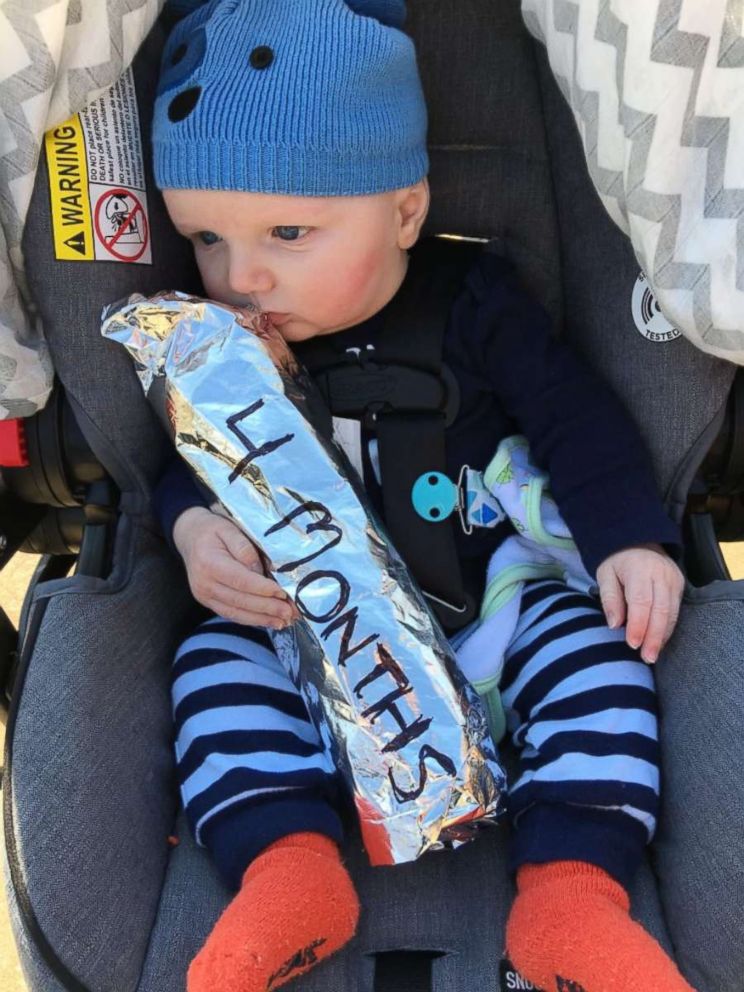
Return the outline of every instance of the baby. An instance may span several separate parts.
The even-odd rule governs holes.
[[[459,385],[460,408],[446,435],[449,475],[456,480],[462,464],[486,466],[504,437],[519,432],[527,437],[534,459],[550,473],[552,491],[602,600],[550,579],[526,583],[500,686],[512,741],[521,761],[509,798],[517,892],[507,925],[507,952],[526,979],[549,991],[571,982],[588,992],[681,992],[690,988],[657,942],[630,918],[627,889],[655,828],[659,780],[655,693],[651,668],[676,622],[684,580],[664,548],[679,546],[679,533],[662,508],[639,434],[611,392],[550,333],[546,315],[521,289],[509,264],[487,251],[480,256],[449,303],[442,358]],[[412,44],[402,30],[404,0],[212,0],[178,23],[166,48],[154,120],[155,175],[174,225],[193,245],[207,295],[235,306],[254,298],[312,369],[313,350],[328,336],[340,354],[363,353],[382,339],[386,309],[423,265],[416,245],[428,210],[426,112]],[[338,777],[298,694],[273,653],[264,628],[280,628],[296,619],[295,607],[262,568],[256,549],[233,523],[214,512],[183,464],[175,460],[159,482],[155,505],[165,531],[183,558],[194,597],[213,613],[176,653],[173,687],[178,774],[188,820],[235,895],[189,970],[189,992],[256,992],[278,988],[345,945],[355,933],[360,905],[338,849],[342,839]],[[458,553],[475,595],[482,595],[487,557],[514,531],[506,524],[458,538]],[[373,497],[387,482],[375,458],[374,424],[362,432],[364,482]]]

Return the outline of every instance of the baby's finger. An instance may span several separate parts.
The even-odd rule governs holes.
[[[676,626],[679,616],[681,601],[681,594],[677,595],[676,591],[672,591],[671,603],[667,628],[665,632],[661,647],[663,648],[670,639]]]
[[[227,555],[223,555],[212,569],[212,577],[217,582],[236,591],[269,598],[271,597],[281,600],[287,600],[287,595],[274,580],[256,572]]]
[[[616,628],[622,626],[625,616],[625,605],[622,586],[613,568],[608,565],[605,569],[602,565],[598,571],[597,575],[600,598],[607,622],[610,628]]]
[[[223,585],[218,584],[213,590],[213,598],[225,605],[232,608],[257,614],[263,615],[265,624],[274,620],[282,621],[282,625],[291,622],[294,617],[294,611],[291,604],[271,596],[256,595],[245,593]]]
[[[641,650],[641,657],[649,664],[655,663],[658,658],[659,653],[665,641],[665,636],[669,626],[669,620],[671,608],[671,595],[668,586],[663,582],[654,582],[653,587],[653,603],[650,614],[648,625]]]
[[[625,587],[625,596],[627,607],[626,640],[630,647],[636,649],[640,647],[644,640],[648,626],[653,600],[653,587],[650,579],[641,580],[630,578]]]
[[[231,523],[221,531],[220,536],[230,554],[242,564],[258,574],[263,574],[263,568],[260,557],[255,546],[236,526]]]
[[[666,644],[671,637],[678,621],[681,604],[685,586],[685,580],[682,572],[675,565],[671,570],[672,574],[668,581],[670,592],[670,611],[669,620],[662,647]]]
[[[263,628],[270,626],[280,630],[286,624],[269,620],[265,614],[253,612],[237,608],[226,603],[217,600],[209,604],[209,608],[217,615],[223,618],[246,626]]]

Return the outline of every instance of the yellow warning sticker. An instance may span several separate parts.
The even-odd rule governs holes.
[[[48,132],[45,138],[56,259],[68,261],[98,261],[151,264],[152,258],[144,164],[139,115],[131,66],[108,91],[66,122]]]
[[[88,188],[88,176],[82,127],[79,116],[75,115],[66,122],[47,132],[45,140],[50,184],[51,208],[56,258],[71,261],[82,260],[91,261],[95,258],[92,217]]]

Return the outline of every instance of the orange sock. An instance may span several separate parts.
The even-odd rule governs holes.
[[[355,934],[360,906],[353,884],[342,862],[337,844],[318,833],[298,833],[283,838],[267,847],[245,872],[240,890],[218,921],[203,947],[190,966],[187,985],[188,992],[272,992],[344,946]]]
[[[593,865],[578,861],[559,861],[540,865],[524,865],[517,873],[518,894],[507,922],[507,952],[511,961],[524,977],[546,992],[693,992],[675,965],[655,939],[629,916],[629,897],[623,887],[604,871]]]

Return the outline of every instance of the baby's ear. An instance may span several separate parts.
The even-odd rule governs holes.
[[[428,180],[424,178],[414,185],[398,191],[397,209],[398,215],[398,247],[404,250],[411,248],[417,241],[428,212],[430,198]]]

